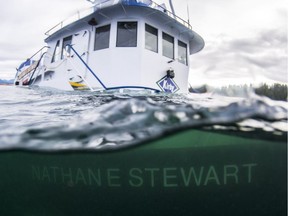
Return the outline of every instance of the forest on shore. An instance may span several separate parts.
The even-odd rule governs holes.
[[[256,88],[251,85],[243,84],[245,85],[231,85],[219,87],[211,87],[203,86],[199,88],[196,89],[191,87],[189,89],[190,92],[197,93],[214,92],[222,95],[229,96],[244,96],[248,94],[249,92],[253,91],[258,95],[267,97],[274,100],[284,101],[288,101],[288,97],[287,92],[288,87],[287,84],[273,83],[275,84],[269,85],[265,83]]]
[[[272,85],[270,85],[264,84],[259,87],[255,89],[255,93],[259,95],[268,97],[274,100],[288,101],[287,90],[288,86],[286,84],[282,84],[276,83]]]

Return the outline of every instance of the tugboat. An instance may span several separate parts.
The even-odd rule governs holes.
[[[160,5],[150,0],[93,0],[93,6],[87,10],[78,13],[72,20],[63,21],[46,32],[45,46],[18,67],[14,85],[27,86],[35,85],[65,90],[84,90],[99,91],[128,89],[147,90],[155,92],[188,93],[189,56],[202,50],[204,46],[204,41],[197,33],[193,31],[190,23],[177,16],[174,11],[172,0],[170,0],[171,11],[167,10],[165,4]]]

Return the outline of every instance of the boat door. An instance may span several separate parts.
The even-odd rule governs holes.
[[[88,64],[88,52],[89,48],[90,32],[89,30],[82,30],[82,31],[75,33],[72,38],[72,45],[75,50],[77,53],[77,54],[72,51],[71,49],[70,59],[73,72],[74,75],[79,75],[85,78],[87,74],[87,69],[86,67],[77,55],[78,54],[85,63]]]

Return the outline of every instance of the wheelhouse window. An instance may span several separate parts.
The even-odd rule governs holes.
[[[163,56],[165,56],[169,58],[174,59],[174,37],[171,36],[163,32],[162,34],[163,46]]]
[[[61,59],[65,58],[63,57],[65,56],[69,56],[71,51],[71,48],[66,45],[70,44],[71,46],[72,40],[72,36],[69,36],[65,38],[64,37],[62,46]]]
[[[105,25],[107,26],[98,27],[96,30],[95,37],[94,50],[99,50],[109,48],[110,31],[111,25]]]
[[[58,40],[55,47],[52,58],[51,63],[55,62],[59,60],[60,60],[60,41]]]
[[[188,65],[187,56],[187,44],[183,43],[185,42],[179,41],[178,42],[178,61],[186,65]]]
[[[157,52],[158,52],[158,29],[155,28],[147,24],[145,24],[145,48],[152,51]]]
[[[116,46],[119,47],[137,47],[137,22],[118,22],[117,29],[117,39]]]

